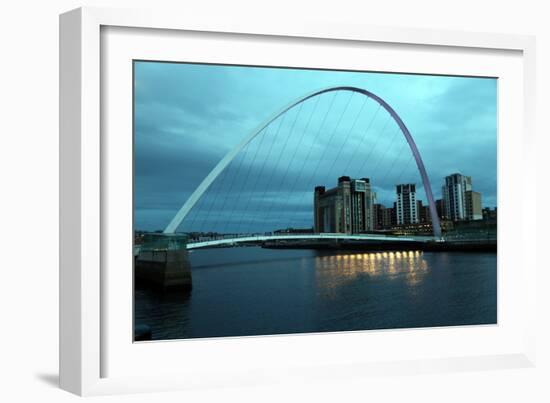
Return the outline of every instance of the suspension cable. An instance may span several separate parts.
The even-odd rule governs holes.
[[[302,111],[303,103],[301,103],[298,111],[287,136],[286,137],[285,142],[278,159],[273,172],[276,172],[283,155],[284,155],[289,140],[292,136],[298,118]],[[269,222],[270,216],[271,211],[275,202],[275,195],[271,200],[268,207],[266,216],[265,218],[266,222]],[[279,184],[281,188],[284,184],[284,178],[286,177],[286,173],[291,162],[287,166],[284,174]],[[293,150],[295,151],[292,158],[293,159],[296,153],[297,147]],[[278,194],[281,190],[278,190],[274,193]],[[279,186],[276,187],[279,188]]]
[[[316,172],[318,172],[321,163],[324,159],[326,152],[331,144],[334,137],[341,122],[343,117],[348,109],[349,105],[354,94],[352,93],[346,104],[344,109],[337,122],[331,134],[329,139],[324,148],[320,159],[318,160],[316,165],[308,182],[309,183],[313,178]],[[299,204],[302,204],[305,194],[303,194]],[[323,121],[323,125],[324,123],[327,115],[325,115],[325,119]]]
[[[221,216],[225,211],[225,207],[227,202],[228,196],[233,190],[233,186],[235,179],[238,175],[245,159],[250,143],[247,143],[243,151],[243,157],[239,161],[238,166],[230,182],[228,180],[229,185],[224,195],[223,202],[216,219],[214,222],[218,222],[220,220]],[[225,226],[224,224],[221,234],[225,231]],[[227,225],[227,220],[223,223]]]
[[[321,96],[317,97],[315,98],[317,98],[310,114],[308,120],[304,129],[303,128],[302,136],[299,143],[300,145],[308,130],[311,123],[313,117],[317,109]],[[304,166],[303,162],[298,175],[296,175],[296,179],[294,182],[294,184],[291,189],[290,194],[293,194],[294,188],[295,183],[296,185],[297,177],[300,176]],[[245,211],[246,213],[248,210],[248,205],[250,201],[250,197],[247,201],[248,201]],[[299,148],[299,144],[295,149],[295,154]],[[249,226],[247,232],[251,232],[251,228]],[[256,178],[256,183],[259,178],[260,178],[260,174]],[[305,160],[302,161],[305,162]]]
[[[359,149],[361,148],[368,133],[381,108],[381,104],[378,104],[378,106],[370,121],[370,122],[365,131],[363,136],[361,136],[361,139],[359,144],[356,148],[355,146],[352,156],[348,161],[346,167],[343,172],[347,172],[350,168],[350,166],[355,159],[355,157]],[[378,141],[379,137],[377,137]],[[376,144],[375,142],[375,146],[376,148]]]

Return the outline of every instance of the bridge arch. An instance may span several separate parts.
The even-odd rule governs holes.
[[[372,99],[387,111],[399,127],[406,140],[413,155],[422,180],[428,201],[434,236],[437,239],[441,238],[441,228],[430,183],[423,161],[412,136],[403,121],[391,106],[381,98],[375,94],[367,90],[361,88],[350,86],[338,86],[323,89],[312,92],[290,103],[275,113],[262,123],[230,151],[210,172],[199,185],[163,231],[164,234],[173,234],[187,215],[215,180],[238,154],[241,150],[257,136],[270,124],[286,112],[298,105],[312,98],[329,92],[342,91],[347,91],[357,93]]]

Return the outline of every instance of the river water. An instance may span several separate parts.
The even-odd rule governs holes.
[[[192,292],[163,295],[145,288],[137,288],[135,295],[135,325],[149,325],[154,340],[315,332],[486,324],[494,324],[497,320],[497,261],[495,253],[417,252],[367,253],[363,252],[268,249],[257,247],[238,247],[236,248],[198,250],[191,252],[193,287]]]

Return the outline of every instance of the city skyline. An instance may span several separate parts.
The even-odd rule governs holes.
[[[481,203],[481,207],[484,208],[489,208],[493,209],[498,207],[496,203],[493,205],[488,206],[483,203],[483,200]],[[445,199],[444,194],[443,192],[439,192],[441,197],[437,198],[434,198],[434,202],[436,202],[441,201]],[[422,203],[427,202],[424,198],[416,196],[416,200],[422,202]],[[464,175],[460,172],[456,172],[448,175],[447,176],[458,175],[467,176],[470,177],[468,175]],[[396,182],[395,187],[408,184],[408,183],[397,183]],[[381,204],[385,206],[385,207],[389,207],[386,204],[377,202],[377,204]],[[410,183],[416,186],[418,184],[414,183]],[[480,191],[475,193],[479,193],[482,195]],[[474,187],[472,183],[472,187],[475,188],[475,185]],[[431,187],[434,187],[433,183]]]
[[[372,183],[371,178],[352,178],[348,176],[342,176],[337,179],[335,186],[317,185],[314,190],[313,219],[313,233],[329,232],[336,233],[358,233],[392,229],[413,225],[420,225],[421,230],[425,224],[431,225],[432,219],[428,204],[416,195],[416,183],[401,183],[395,185],[395,199],[390,205],[378,202],[376,193],[371,191]],[[434,200],[435,208],[440,221],[475,221],[484,219],[483,212],[482,194],[474,190],[471,177],[456,172],[445,177],[442,193],[442,198]],[[451,200],[453,189],[450,184],[453,180],[465,183],[465,187],[460,189],[461,194],[457,196],[456,200]],[[449,191],[445,193],[445,187],[450,187]],[[488,209],[497,211],[496,206]]]
[[[427,168],[435,198],[441,198],[441,181],[451,172],[468,172],[474,179],[474,187],[483,194],[483,206],[496,207],[496,79],[325,71],[141,62],[135,64],[135,229],[154,230],[163,228],[194,189],[226,152],[268,115],[290,101],[314,89],[342,83],[368,89],[386,99],[400,115],[413,135]],[[371,135],[364,143],[364,155],[371,153],[362,176],[371,177],[380,204],[392,200],[396,184],[391,181],[403,171],[402,183],[419,183],[417,169],[404,152],[403,141],[399,138],[392,143],[393,133],[384,133],[384,119],[375,122]],[[274,183],[281,183],[278,199],[271,202],[275,218],[278,210],[284,211],[281,202],[290,200],[304,222],[311,210],[311,199],[303,196],[311,192],[308,182],[286,190],[286,179],[296,174],[298,165],[286,160],[284,154],[279,166],[272,165]],[[343,110],[347,101],[354,112],[344,116],[342,128],[350,127],[363,103],[343,95],[335,101],[335,109]],[[349,145],[342,152],[342,167],[334,166],[334,176],[340,176],[353,149],[353,141],[360,141],[360,133],[351,133]],[[315,138],[313,131],[303,127],[305,141],[324,140]],[[371,116],[376,117],[375,110],[366,106],[364,127]],[[305,159],[300,147],[295,147],[296,160]],[[236,188],[235,194],[244,199],[253,197]],[[425,198],[422,186],[417,186],[418,199]],[[329,116],[327,127],[336,126],[335,117]],[[327,97],[319,101],[320,109],[331,100]],[[344,137],[346,131],[342,129],[335,135]],[[305,168],[313,172],[313,167],[306,164]],[[397,160],[396,169],[390,164]]]

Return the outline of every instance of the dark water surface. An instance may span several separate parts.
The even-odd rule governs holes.
[[[198,250],[190,254],[193,271],[193,290],[187,294],[163,295],[144,288],[136,288],[135,323],[151,326],[153,339],[168,339],[317,332],[480,324],[494,324],[497,319],[497,306],[496,283],[497,276],[496,253],[399,252],[371,253],[344,251],[283,250],[264,249],[257,247]]]

